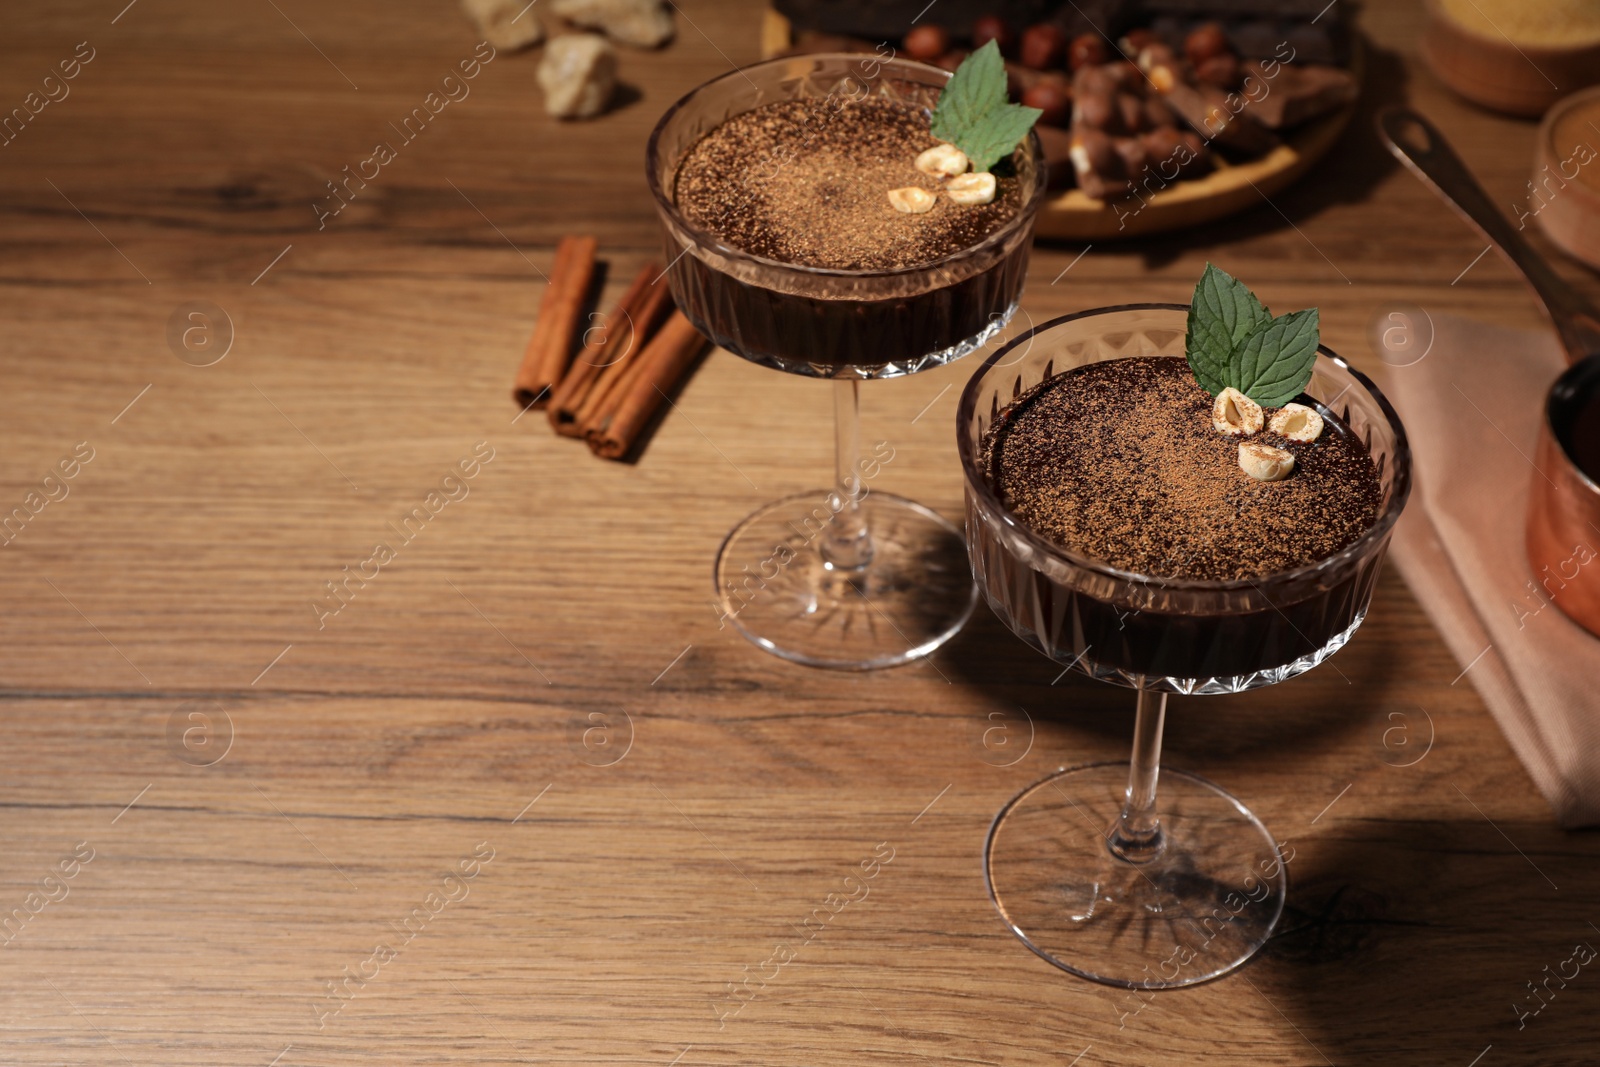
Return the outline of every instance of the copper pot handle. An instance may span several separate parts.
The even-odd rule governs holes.
[[[1546,310],[1571,361],[1600,353],[1600,313],[1551,269],[1491,201],[1437,129],[1417,112],[1401,107],[1389,107],[1378,115],[1377,126],[1391,152],[1490,241],[1527,281]]]

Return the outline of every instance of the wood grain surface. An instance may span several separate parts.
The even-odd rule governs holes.
[[[1123,756],[1132,721],[1129,693],[1064,677],[981,610],[968,631],[925,664],[861,676],[814,672],[777,661],[716,624],[709,565],[722,533],[760,502],[823,483],[830,468],[829,389],[714,353],[634,465],[601,462],[507,399],[558,236],[593,232],[610,267],[607,302],[659,248],[641,157],[655,117],[698,82],[758,55],[760,12],[752,2],[684,0],[670,48],[622,56],[626,101],[600,122],[559,126],[541,116],[533,56],[500,54],[322,230],[313,205],[476,47],[477,36],[450,0],[195,4],[172,0],[6,5],[0,107],[18,106],[85,40],[95,58],[1,150],[0,512],[52,495],[0,548],[0,693],[7,732],[0,777],[0,1063],[33,1065],[638,1064],[1579,1064],[1600,1055],[1600,974],[1584,969],[1519,1025],[1516,1010],[1580,942],[1600,943],[1600,838],[1561,831],[1431,624],[1391,573],[1349,649],[1309,676],[1261,692],[1173,702],[1167,760],[1227,784],[1296,850],[1286,922],[1266,952],[1232,978],[1142,1000],[1053,971],[1005,931],[985,896],[979,857],[988,820],[1017,789],[1060,765]],[[1435,118],[1507,211],[1524,195],[1536,128],[1459,104],[1417,61],[1418,6],[1373,2],[1359,16],[1372,45],[1368,98],[1341,142],[1306,180],[1241,217],[1156,241],[1037,248],[1025,321],[1124,300],[1183,299],[1208,258],[1248,281],[1275,308],[1319,305],[1330,345],[1377,372],[1369,326],[1399,302],[1533,327],[1539,313],[1507,267],[1376,144],[1371,109],[1405,99]],[[951,421],[970,362],[863,389],[867,437],[897,449],[878,484],[958,516],[961,492]],[[493,459],[335,616],[312,605],[474,450]],[[169,319],[202,300],[226,312],[233,343],[214,365],[168,344]],[[807,941],[796,926],[870,857],[891,855],[860,899]],[[43,478],[84,442],[94,457],[65,482]],[[1012,727],[1003,756],[981,742],[996,713]],[[1558,258],[1560,271],[1597,296],[1597,278]]]

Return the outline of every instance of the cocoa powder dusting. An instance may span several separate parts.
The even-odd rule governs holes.
[[[1237,461],[1239,438],[1218,433],[1211,424],[1212,396],[1196,382],[1183,357],[1136,357],[1089,364],[1044,382],[1007,409],[984,441],[983,461],[991,484],[1007,506],[1033,530],[1075,552],[1126,570],[1159,577],[1228,580],[1263,577],[1325,559],[1355,541],[1376,521],[1382,497],[1377,471],[1365,446],[1323,407],[1325,430],[1315,442],[1295,442],[1265,430],[1248,438],[1291,451],[1296,469],[1283,481],[1260,482],[1241,471]],[[1297,402],[1317,406],[1304,395]]]
[[[997,173],[997,194],[992,204],[973,206],[956,205],[941,191],[940,181],[915,169],[916,155],[936,144],[925,109],[877,97],[853,101],[831,98],[775,102],[735,116],[705,135],[685,156],[677,176],[674,198],[687,219],[737,248],[768,259],[828,269],[881,270],[911,267],[937,260],[976,243],[1016,215],[1021,197],[1016,176]],[[921,215],[900,213],[889,203],[889,190],[915,185],[937,194],[934,208]]]

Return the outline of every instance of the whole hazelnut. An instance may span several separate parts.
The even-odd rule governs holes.
[[[1200,24],[1189,32],[1185,39],[1184,50],[1190,61],[1197,66],[1214,57],[1231,51],[1227,35],[1221,24],[1213,21]]]
[[[1021,102],[1026,106],[1040,109],[1043,113],[1040,119],[1042,123],[1052,126],[1066,126],[1071,118],[1072,104],[1072,93],[1065,81],[1057,76],[1039,80],[1023,94]]]
[[[1125,50],[1131,54],[1137,55],[1139,51],[1160,38],[1149,28],[1136,28],[1128,31],[1122,39]]]
[[[933,61],[933,65],[950,72],[954,73],[970,54],[966,49],[953,49]]]
[[[1059,26],[1048,23],[1041,23],[1028,27],[1022,35],[1019,56],[1023,65],[1039,70],[1055,69],[1061,65],[1066,50],[1067,40],[1065,33]]]
[[[915,27],[905,37],[903,43],[904,50],[911,58],[925,62],[935,61],[950,50],[950,38],[946,30],[936,25],[928,24]]]
[[[974,22],[972,30],[972,40],[974,49],[981,48],[991,40],[996,41],[1002,53],[1009,53],[1013,42],[1011,29],[1003,19],[997,16],[990,15],[981,17]]]
[[[1068,54],[1070,68],[1075,71],[1086,66],[1092,66],[1105,63],[1108,58],[1108,51],[1105,42],[1097,33],[1085,33],[1077,36],[1071,41]]]

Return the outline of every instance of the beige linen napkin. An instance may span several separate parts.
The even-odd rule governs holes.
[[[1489,325],[1457,317],[1435,315],[1433,345],[1416,364],[1386,368],[1382,383],[1401,415],[1413,448],[1416,480],[1410,503],[1397,528],[1391,556],[1465,672],[1488,706],[1514,750],[1566,828],[1600,824],[1600,640],[1571,621],[1543,595],[1524,551],[1524,524],[1531,479],[1539,477],[1532,461],[1546,390],[1566,364],[1554,336]]]

